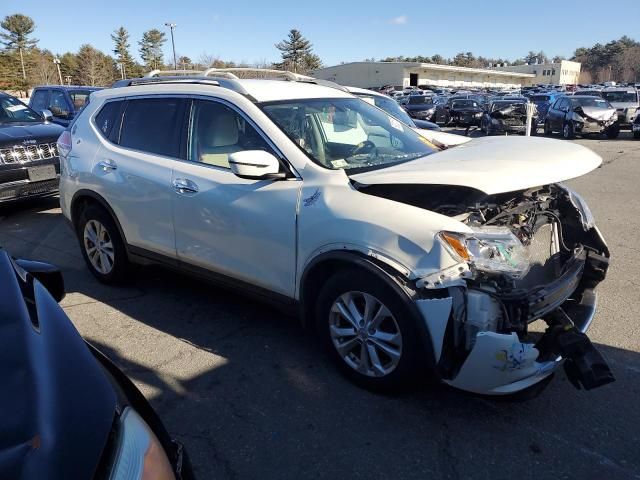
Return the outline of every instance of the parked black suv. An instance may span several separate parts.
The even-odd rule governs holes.
[[[45,110],[51,111],[54,122],[67,127],[75,117],[89,101],[89,96],[93,91],[100,90],[100,87],[78,86],[41,86],[33,89],[30,100],[29,106],[40,114]]]
[[[48,195],[57,192],[58,188],[60,168],[56,142],[64,128],[49,121],[49,111],[43,117],[16,98],[0,92],[0,203],[2,202],[36,196]]]

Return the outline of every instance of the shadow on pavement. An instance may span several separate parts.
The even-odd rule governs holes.
[[[0,227],[0,241],[12,254],[53,263],[62,267],[69,294],[62,304],[78,328],[95,345],[115,361],[141,387],[171,432],[185,443],[199,478],[514,478],[635,478],[640,469],[638,428],[640,417],[638,406],[640,359],[637,353],[602,345],[598,346],[610,361],[618,382],[591,392],[576,391],[560,373],[540,397],[525,403],[508,403],[469,395],[439,386],[419,384],[412,392],[395,396],[378,395],[359,389],[340,376],[317,345],[312,334],[303,331],[296,320],[245,297],[189,277],[157,268],[138,269],[131,285],[122,289],[101,285],[86,271],[75,237],[48,201],[21,211],[36,217],[31,223],[5,218]],[[24,242],[27,235],[40,240]]]

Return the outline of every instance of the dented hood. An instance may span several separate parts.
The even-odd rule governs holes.
[[[576,109],[576,111],[581,111],[587,116],[595,120],[600,121],[604,121],[610,119],[617,110],[614,108],[604,108],[585,106],[581,106]]]
[[[465,186],[491,194],[520,190],[562,181],[581,176],[597,168],[602,162],[601,157],[585,147],[571,142],[535,137],[517,137],[494,137],[478,138],[451,149],[439,152],[408,162],[368,172],[350,174],[350,178],[361,184],[367,185],[380,184],[432,184]]]

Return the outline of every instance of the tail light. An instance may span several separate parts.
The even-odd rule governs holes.
[[[66,158],[70,153],[72,149],[72,138],[70,130],[65,130],[60,136],[57,141],[57,149],[60,157]]]

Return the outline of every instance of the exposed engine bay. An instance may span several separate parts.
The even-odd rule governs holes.
[[[443,378],[455,379],[479,340],[488,341],[480,335],[492,335],[510,345],[517,353],[505,353],[505,368],[517,369],[528,363],[537,365],[563,357],[569,378],[578,387],[590,389],[613,381],[613,377],[605,361],[584,334],[591,320],[587,313],[595,309],[594,288],[605,276],[608,265],[609,251],[593,223],[590,212],[578,195],[559,183],[526,190],[489,195],[471,188],[445,185],[375,185],[358,187],[363,192],[423,208],[458,220],[471,228],[474,234],[441,233],[441,239],[466,267],[455,270],[456,276],[435,275],[436,281],[422,280],[417,283],[427,289],[425,295],[451,299],[451,311],[444,335],[438,369]],[[528,327],[538,319],[547,323],[544,334],[532,334]]]

